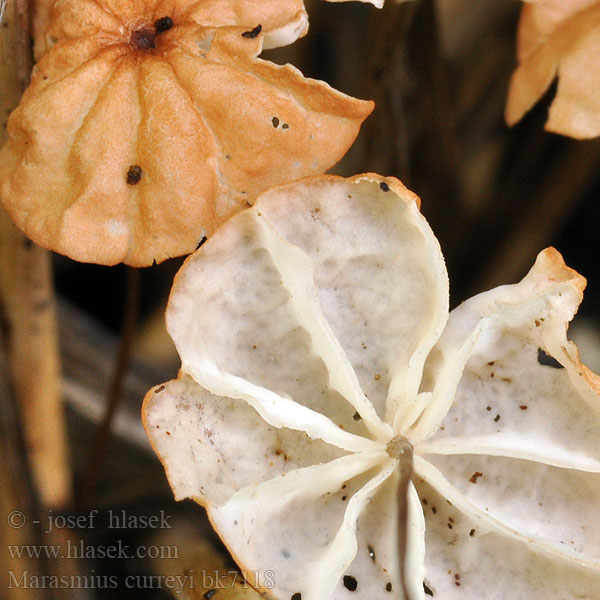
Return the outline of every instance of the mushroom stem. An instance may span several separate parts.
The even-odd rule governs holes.
[[[140,269],[127,266],[125,309],[120,343],[114,371],[108,394],[106,407],[103,419],[97,432],[84,481],[78,496],[78,504],[80,508],[84,508],[87,501],[93,493],[97,485],[110,443],[112,422],[122,397],[124,379],[127,372],[138,322],[141,275]]]
[[[71,500],[71,477],[66,440],[66,430],[61,393],[61,380],[58,335],[50,256],[49,252],[33,245],[9,220],[2,210],[0,216],[0,306],[7,334],[8,360],[23,427],[28,456],[35,485],[43,506],[60,509],[65,507]],[[14,0],[6,3],[0,35],[0,71],[4,80],[0,97],[0,111],[5,115],[16,107],[29,78],[32,65],[29,25],[28,2],[24,0]],[[0,143],[6,139],[6,125],[0,131]]]
[[[398,503],[398,544],[399,572],[404,600],[412,600],[406,580],[408,575],[406,571],[406,558],[408,549],[409,513],[408,509],[409,503],[409,487],[412,479],[413,469],[413,447],[404,437],[399,436],[391,441],[388,445],[388,452],[392,456],[398,459],[398,468],[399,476],[397,489]]]

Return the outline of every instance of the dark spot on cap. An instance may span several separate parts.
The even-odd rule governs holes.
[[[287,559],[291,557],[289,550],[288,550],[284,548],[281,551],[282,556]]]
[[[358,583],[356,578],[350,575],[345,575],[343,578],[343,583],[347,590],[352,591],[352,592],[356,591],[357,587],[358,587]]]
[[[341,500],[344,501],[347,499],[347,496],[345,495],[341,497]]]
[[[203,598],[206,600],[210,600],[214,597],[217,592],[217,590],[216,589],[212,589],[203,594]]]
[[[537,360],[540,365],[545,366],[551,367],[556,369],[560,369],[564,368],[555,358],[547,354],[542,348],[538,348],[538,353]]]
[[[437,513],[437,509],[434,505],[432,508],[432,510],[431,508],[433,514],[436,514]]]
[[[389,185],[385,182],[380,182],[379,186],[382,191],[387,192],[390,190]]]
[[[301,600],[301,597],[302,599],[301,593],[296,592],[298,593],[295,593],[291,596],[291,600]]]
[[[252,39],[256,38],[261,32],[262,30],[262,25],[260,24],[251,30],[242,33],[242,37]]]
[[[127,184],[131,185],[135,185],[141,180],[142,174],[142,168],[137,165],[131,165],[128,170],[127,175]]]
[[[525,410],[529,409],[528,408],[528,406],[526,405],[520,405],[520,407],[519,408],[524,411]]]
[[[361,417],[359,413],[357,412],[355,412],[353,416],[353,419],[356,421],[360,421],[361,419]]]
[[[134,49],[144,51],[150,50],[155,48],[155,31],[147,28],[144,28],[133,31],[130,38],[130,44]]]
[[[281,127],[281,128],[285,130],[290,128],[289,124],[285,123],[283,123]]]
[[[385,588],[387,592],[391,592],[392,590],[392,583],[390,582],[388,582],[385,587]]]
[[[471,537],[474,537],[476,531],[475,529],[471,529],[469,533],[470,538]]]
[[[492,406],[491,408],[491,406],[487,406],[486,409],[487,411],[491,411]]]
[[[374,561],[376,560],[376,556],[373,547],[370,545],[368,545],[368,553],[370,558]]]
[[[160,386],[154,390],[154,393],[158,393],[162,392],[165,388],[165,385],[162,385]]]
[[[494,419],[495,422],[498,422],[500,420],[500,416],[501,415],[497,414]]]
[[[479,472],[474,472],[469,479],[470,482],[474,484],[476,484],[478,479],[482,476],[483,476],[483,473]]]
[[[424,580],[423,585],[423,586],[425,594],[433,597],[434,595],[433,591],[430,588]]]
[[[279,126],[280,122],[278,117],[275,116],[271,119],[273,127],[276,128]]]
[[[157,20],[154,24],[157,34],[167,31],[173,27],[173,21],[170,17],[166,16]]]

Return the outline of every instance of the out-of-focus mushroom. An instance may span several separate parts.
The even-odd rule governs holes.
[[[548,89],[554,79],[558,76],[558,89],[550,109],[546,129],[550,131],[581,139],[600,136],[600,68],[597,63],[600,52],[600,2],[596,0],[530,0],[523,6],[519,25],[517,49],[519,65],[511,80],[506,110],[506,121],[511,126],[523,117]]]
[[[299,0],[276,2],[234,0],[215,2],[151,0],[64,0],[55,3],[45,39],[54,44],[43,54],[21,103],[8,120],[9,139],[0,153],[0,196],[13,221],[36,243],[79,260],[107,264],[123,262],[139,267],[193,251],[201,239],[266,188],[310,174],[324,172],[344,155],[374,104],[349,97],[318,81],[306,79],[294,67],[276,65],[256,58],[265,44],[273,46],[292,41],[306,30],[306,14]]]

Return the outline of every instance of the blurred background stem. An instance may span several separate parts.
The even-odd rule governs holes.
[[[67,453],[66,432],[61,394],[60,364],[55,301],[49,252],[32,244],[10,221],[3,211],[0,217],[0,298],[8,352],[8,361],[16,396],[20,409],[29,459],[35,485],[43,506],[60,509],[71,501],[71,478]],[[8,0],[3,19],[0,44],[0,70],[1,74],[0,109],[4,119],[1,135],[2,143],[6,136],[6,116],[16,107],[29,79],[32,65],[28,4],[27,0]]]

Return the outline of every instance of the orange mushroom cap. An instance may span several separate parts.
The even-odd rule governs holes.
[[[543,2],[531,0],[523,6],[518,33],[518,55],[519,65],[511,80],[506,110],[506,121],[511,126],[524,116],[549,88],[553,80],[558,76],[558,88],[551,106],[546,126],[547,130],[580,139],[597,137],[600,133],[600,88],[597,56],[600,51],[600,2],[596,0],[547,0]]]
[[[232,214],[251,203],[258,193],[280,183],[327,170],[341,158],[355,139],[361,124],[373,108],[373,103],[353,99],[318,81],[307,79],[291,65],[279,66],[256,58],[266,42],[271,46],[292,41],[306,30],[306,13],[298,0],[276,2],[223,0],[205,2],[178,0],[65,0],[55,4],[47,30],[47,40],[53,43],[36,66],[30,86],[8,121],[9,140],[0,152],[0,197],[13,221],[36,243],[84,262],[144,266],[193,251],[199,241]]]

